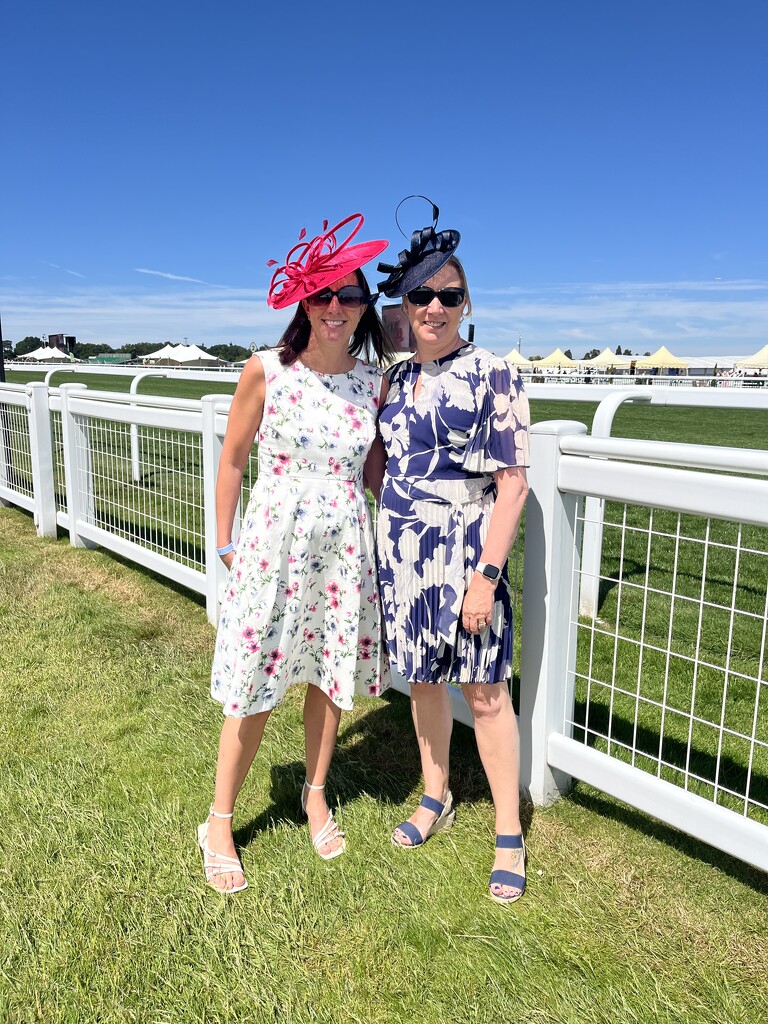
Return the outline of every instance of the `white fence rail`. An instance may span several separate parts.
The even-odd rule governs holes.
[[[765,653],[768,616],[768,480],[768,452],[585,436],[583,424],[554,420],[532,428],[531,494],[526,513],[523,573],[520,711],[522,780],[536,803],[547,804],[578,778],[768,871],[768,690]],[[31,510],[41,536],[66,528],[74,546],[101,545],[205,595],[209,617],[215,623],[224,570],[215,554],[214,485],[230,399],[219,394],[197,401],[95,392],[74,384],[55,389],[34,383],[26,386],[0,385],[0,501]],[[598,568],[591,570],[599,604],[594,617],[579,617],[578,601],[587,569],[581,559],[588,498],[600,501],[603,538]],[[244,479],[244,491],[251,489],[254,465]]]
[[[522,767],[535,802],[548,803],[577,777],[721,849],[768,871],[768,683],[766,679],[766,635],[768,620],[768,480],[730,475],[735,471],[768,473],[768,453],[588,437],[580,423],[554,421],[533,427],[529,498],[526,521],[520,723]],[[580,538],[587,526],[583,511],[587,495],[605,500],[604,543],[598,582],[603,599],[593,620],[577,614],[583,574]],[[687,460],[709,472],[669,467]]]

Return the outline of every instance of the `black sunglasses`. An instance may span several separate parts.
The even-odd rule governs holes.
[[[360,286],[343,286],[338,290],[327,288],[308,296],[306,300],[312,307],[321,307],[329,305],[335,295],[341,306],[351,308],[360,306],[366,302],[364,291]]]
[[[465,289],[460,287],[449,287],[437,291],[427,287],[419,287],[408,292],[407,297],[410,303],[416,306],[428,306],[436,296],[444,307],[453,308],[460,306],[465,301]]]

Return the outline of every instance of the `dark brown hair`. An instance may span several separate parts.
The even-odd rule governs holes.
[[[361,356],[370,362],[372,351],[379,363],[389,360],[395,352],[389,335],[373,305],[370,301],[372,296],[368,283],[362,271],[358,269],[355,273],[359,286],[363,289],[366,308],[350,341],[349,351],[352,356]],[[311,325],[303,305],[300,301],[295,313],[278,342],[278,349],[281,365],[291,365],[307,347],[311,331]]]

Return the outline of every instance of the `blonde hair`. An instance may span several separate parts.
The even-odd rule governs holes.
[[[447,262],[445,266],[454,266],[461,279],[463,288],[465,289],[465,306],[464,315],[468,317],[472,315],[472,305],[471,298],[468,286],[466,273],[459,259],[453,254]]]

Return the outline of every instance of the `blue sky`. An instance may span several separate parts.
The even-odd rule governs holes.
[[[665,344],[678,354],[750,354],[768,341],[767,125],[768,5],[764,0],[644,0],[519,0],[406,4],[222,3],[135,0],[130,4],[30,0],[6,6],[0,24],[2,71],[0,90],[0,313],[6,338],[65,332],[84,342],[274,343],[288,318],[267,308],[268,258],[281,260],[304,226],[310,235],[358,210],[367,217],[361,238],[388,238],[391,256],[405,245],[392,216],[402,196],[423,192],[441,207],[440,226],[458,228],[474,301],[477,342],[503,354],[522,336],[524,354],[545,354],[558,345],[575,354],[607,345],[643,352]],[[406,231],[427,223],[422,207],[403,208]]]

